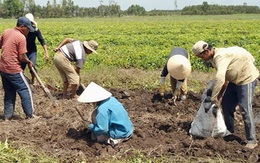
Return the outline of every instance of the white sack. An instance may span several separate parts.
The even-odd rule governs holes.
[[[198,111],[192,123],[191,122],[191,127],[189,131],[190,135],[198,137],[222,137],[227,135],[230,134],[226,127],[222,113],[220,108],[214,108],[213,104],[208,111],[205,110],[203,102],[207,98],[207,94],[208,90],[212,88],[215,82],[214,80],[213,80],[209,82],[207,87],[204,91],[202,95],[202,102]],[[213,113],[214,111],[216,114],[216,118],[215,115]]]

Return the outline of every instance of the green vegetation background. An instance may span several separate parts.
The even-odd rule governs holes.
[[[191,51],[193,44],[199,40],[203,40],[217,47],[241,46],[248,50],[255,58],[258,69],[260,65],[260,47],[260,15],[233,15],[211,16],[185,16],[175,15],[173,16],[141,17],[95,18],[39,19],[35,19],[46,41],[51,59],[50,63],[45,63],[43,55],[43,50],[37,40],[38,49],[37,65],[41,78],[45,71],[44,82],[53,82],[57,85],[61,84],[59,77],[53,65],[52,60],[54,53],[52,49],[58,45],[64,38],[69,37],[83,41],[94,39],[99,43],[98,54],[92,54],[87,57],[83,72],[87,72],[89,76],[97,76],[99,72],[102,76],[94,79],[105,82],[106,86],[114,85],[115,80],[122,80],[123,85],[127,80],[129,88],[133,85],[137,85],[153,89],[159,84],[154,80],[159,79],[159,73],[163,67],[167,59],[169,53],[173,47],[183,47],[190,53],[193,72],[193,78],[190,79],[190,87],[199,85],[201,80],[207,81],[209,78],[202,79],[194,77],[194,73],[204,72],[208,71],[198,58],[195,58]],[[14,28],[16,24],[16,19],[0,19],[0,34],[7,28]],[[5,142],[2,148],[0,145],[0,156],[7,158],[12,156],[13,150],[3,150],[10,148]],[[128,70],[132,69],[148,72],[148,76],[145,77],[138,71],[130,76],[125,76],[128,72],[124,69]],[[148,79],[145,81],[134,77],[140,76]],[[31,160],[36,160],[40,157],[35,155],[35,158],[27,158]],[[19,157],[22,155],[19,151]]]

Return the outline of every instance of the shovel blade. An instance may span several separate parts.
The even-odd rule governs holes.
[[[81,83],[76,91],[76,93],[78,96],[82,94],[85,89],[85,86],[82,84]]]

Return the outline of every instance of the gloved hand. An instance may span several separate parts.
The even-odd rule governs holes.
[[[159,90],[160,96],[164,96],[165,92],[165,88],[166,90],[165,85],[165,77],[160,77],[160,89]]]
[[[165,84],[161,85],[160,86],[160,91],[159,89],[160,95],[160,96],[164,96],[165,92]]]

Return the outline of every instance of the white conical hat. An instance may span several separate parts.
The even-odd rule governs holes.
[[[91,82],[85,89],[81,95],[79,96],[77,100],[80,102],[90,103],[95,102],[101,101],[106,99],[110,97],[112,94],[106,90],[102,87],[93,82]]]
[[[182,55],[175,55],[170,58],[169,59],[167,63],[167,69],[170,75],[175,79],[180,80],[184,79],[190,75],[191,71],[191,65],[189,59]]]

